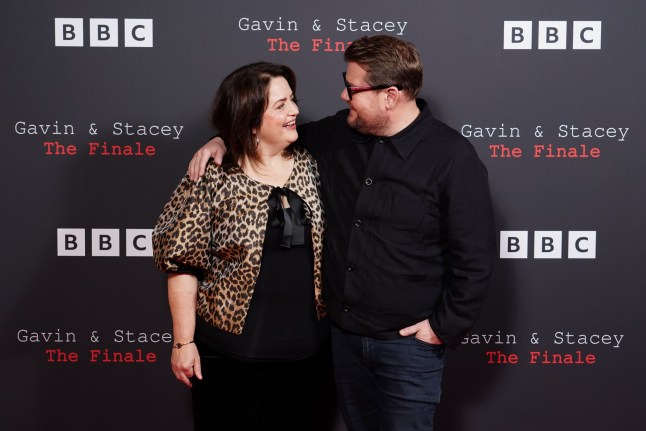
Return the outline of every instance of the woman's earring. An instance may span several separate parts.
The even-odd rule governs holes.
[[[256,130],[253,130],[252,128],[252,133],[256,138],[256,149],[258,148],[259,144],[259,138],[256,134]]]

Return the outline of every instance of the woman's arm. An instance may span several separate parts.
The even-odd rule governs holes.
[[[198,284],[195,275],[183,273],[170,273],[168,277],[168,299],[173,323],[174,347],[178,343],[183,344],[180,348],[173,347],[171,358],[171,364],[173,372],[177,379],[189,387],[193,386],[189,379],[194,376],[201,380],[202,378],[199,354],[196,345],[192,343],[194,339]]]

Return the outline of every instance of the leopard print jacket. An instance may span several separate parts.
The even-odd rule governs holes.
[[[184,177],[165,205],[153,231],[153,254],[156,265],[162,270],[168,272],[190,272],[198,275],[197,313],[210,324],[222,330],[236,334],[242,333],[245,321],[260,269],[264,237],[269,214],[269,206],[267,202],[273,186],[256,182],[239,170],[227,172],[212,162],[206,167],[206,173],[195,183]],[[322,319],[326,313],[321,294],[322,282],[321,266],[324,229],[324,215],[321,201],[319,176],[316,162],[306,150],[296,147],[294,166],[286,186],[303,199],[306,213],[310,220],[314,260],[314,290],[317,318]]]

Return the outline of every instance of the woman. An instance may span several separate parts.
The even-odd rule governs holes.
[[[312,412],[316,409],[327,336],[324,305],[321,296],[321,262],[324,221],[316,162],[305,150],[292,144],[297,140],[296,119],[299,113],[295,97],[295,75],[287,66],[256,62],[240,68],[224,79],[217,92],[212,113],[213,124],[229,147],[221,168],[211,163],[203,177],[193,183],[185,176],[166,205],[153,231],[154,259],[159,268],[168,272],[168,295],[173,324],[174,343],[171,360],[172,369],[177,379],[192,388],[195,429],[249,430],[262,429],[311,429]]]

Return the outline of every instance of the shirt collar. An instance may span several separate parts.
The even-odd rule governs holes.
[[[390,143],[400,156],[402,158],[406,158],[422,139],[428,127],[432,123],[433,119],[430,109],[427,103],[422,99],[416,99],[417,105],[421,112],[414,121],[405,128],[396,134],[390,137],[379,137],[362,134],[353,129],[351,139],[352,143],[365,144],[375,139],[380,143]]]
[[[384,141],[390,141],[395,149],[402,158],[406,158],[424,137],[433,120],[432,115],[427,103],[422,99],[416,99],[417,105],[420,111],[420,113],[414,121],[405,128],[393,136],[384,138]]]

